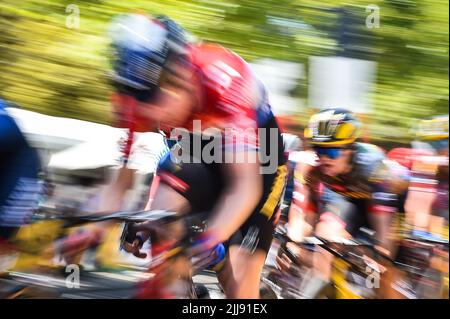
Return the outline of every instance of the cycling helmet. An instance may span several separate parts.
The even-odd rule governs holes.
[[[416,132],[416,136],[417,140],[426,141],[432,141],[437,140],[448,139],[449,135],[449,115],[441,115],[439,116],[435,116],[428,119],[421,120],[418,124]]]
[[[112,70],[111,75],[112,83],[119,92],[128,94],[142,101],[146,101],[150,99],[158,89],[162,73],[170,67],[169,60],[186,56],[187,50],[187,43],[185,31],[178,24],[166,17],[152,17],[141,14],[128,14],[121,15],[114,19],[109,31],[111,42],[111,56],[110,58]]]
[[[338,147],[351,144],[358,138],[360,131],[361,124],[354,115],[353,113],[347,110],[339,108],[328,108],[320,111],[312,116],[304,133],[305,138],[314,146],[333,147]]]

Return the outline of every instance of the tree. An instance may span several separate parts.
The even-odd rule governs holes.
[[[307,65],[310,56],[346,54],[372,59],[378,63],[376,89],[373,95],[374,111],[368,118],[371,137],[379,141],[395,139],[404,143],[411,138],[409,128],[416,119],[430,115],[447,113],[448,101],[448,1],[404,0],[370,1],[379,7],[380,28],[367,28],[367,1],[357,0],[348,5],[344,1],[288,0],[195,0],[191,1],[171,0],[85,0],[76,2],[80,12],[80,24],[78,29],[71,29],[66,26],[68,0],[24,0],[19,4],[13,0],[2,0],[0,8],[0,95],[28,109],[54,115],[71,117],[105,123],[109,123],[108,48],[107,29],[109,21],[114,15],[136,9],[158,14],[164,13],[176,20],[197,38],[220,43],[235,51],[249,61],[265,57],[293,61]],[[292,93],[307,101],[307,91],[303,85]],[[309,110],[299,109],[299,124],[305,124]]]

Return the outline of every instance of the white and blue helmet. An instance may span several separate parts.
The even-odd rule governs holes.
[[[112,71],[111,75],[113,84],[119,91],[132,95],[139,100],[149,100],[158,89],[162,73],[168,66],[169,59],[186,56],[187,50],[187,43],[185,31],[177,24],[173,21],[165,17],[158,17],[154,18],[141,14],[128,14],[119,16],[113,20],[109,32],[109,36],[111,40],[112,56],[111,55]]]

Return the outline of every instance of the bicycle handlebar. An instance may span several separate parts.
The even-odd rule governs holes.
[[[420,268],[402,263],[394,260],[377,249],[375,244],[365,243],[354,240],[350,240],[345,238],[336,238],[333,240],[328,240],[319,236],[309,237],[305,237],[303,241],[300,242],[292,240],[287,234],[278,232],[274,236],[279,240],[284,251],[289,258],[293,263],[297,264],[296,256],[290,254],[285,245],[290,242],[299,246],[304,247],[310,245],[321,247],[336,257],[342,259],[358,269],[361,267],[347,258],[346,254],[334,249],[330,246],[334,244],[338,244],[347,247],[364,247],[369,249],[375,253],[377,257],[381,257],[389,262],[393,265],[405,268],[408,268],[414,271],[420,271]],[[352,254],[354,257],[358,257],[362,259],[362,257]]]
[[[75,216],[61,216],[59,208],[49,207],[41,207],[37,210],[57,217],[54,218],[67,221],[68,227],[91,222],[101,222],[110,220],[114,220],[126,222],[160,222],[164,223],[177,220],[181,218],[178,213],[164,210],[151,210],[134,212],[132,211],[121,211],[110,213],[88,213],[79,211],[79,215]]]

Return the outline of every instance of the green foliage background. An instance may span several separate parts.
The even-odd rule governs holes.
[[[107,51],[108,41],[106,34],[108,23],[115,14],[137,10],[168,15],[177,21],[198,38],[223,44],[250,61],[259,58],[272,58],[298,62],[307,65],[309,56],[334,55],[342,49],[337,43],[335,34],[343,27],[335,10],[344,7],[354,13],[353,23],[345,26],[345,31],[368,39],[364,54],[378,63],[376,88],[373,95],[374,111],[365,119],[370,137],[376,140],[405,142],[411,138],[410,127],[416,119],[431,115],[448,113],[448,0],[410,0],[357,0],[349,2],[333,0],[326,1],[300,0],[196,0],[189,1],[169,0],[66,0],[1,0],[0,5],[0,95],[24,108],[52,115],[71,117],[103,123],[110,122],[108,98],[110,90],[108,86],[106,72],[108,68]],[[380,28],[370,29],[365,28],[366,8],[370,3],[380,7]],[[80,25],[78,29],[66,28],[66,6],[76,4],[80,10]],[[292,94],[307,102],[307,84],[305,80]],[[308,110],[299,108],[297,117],[300,124],[304,124]]]

